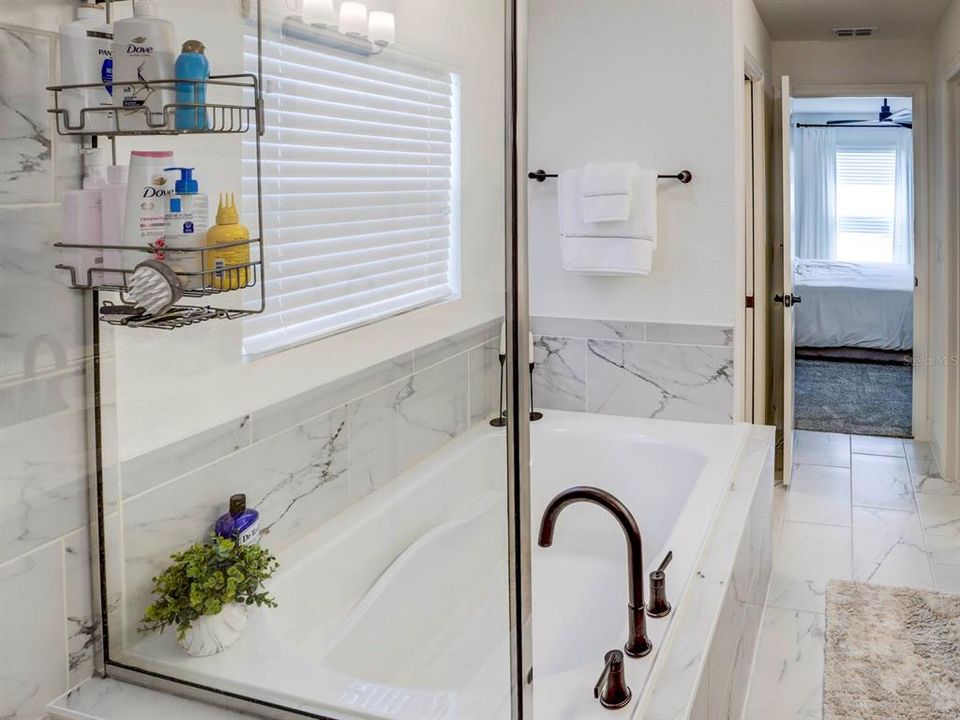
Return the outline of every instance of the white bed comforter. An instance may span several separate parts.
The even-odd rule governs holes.
[[[858,347],[891,350],[907,350],[912,348],[914,275],[912,266],[881,263],[860,263],[797,259],[795,263],[795,294],[802,297],[802,302],[794,307],[796,345],[803,347]]]

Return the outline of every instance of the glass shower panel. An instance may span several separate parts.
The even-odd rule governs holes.
[[[511,658],[506,430],[488,422],[501,413],[505,287],[505,6],[489,0],[378,0],[366,3],[308,1],[158,0],[159,15],[173,22],[177,46],[188,39],[202,41],[213,74],[237,76],[238,86],[207,88],[211,127],[217,123],[213,105],[248,107],[263,102],[249,131],[124,136],[115,140],[116,163],[127,164],[131,151],[174,151],[168,166],[189,167],[210,201],[209,224],[230,224],[230,195],[253,242],[244,288],[225,288],[231,264],[210,265],[205,283],[221,283],[194,304],[232,310],[208,321],[173,330],[99,324],[101,449],[103,480],[103,557],[108,673],[142,682],[181,681],[180,692],[215,690],[273,717],[289,709],[323,717],[422,718],[508,718],[511,714]],[[237,494],[258,514],[259,547],[277,557],[279,566],[262,588],[277,607],[254,595],[246,611],[231,604],[263,556],[224,545],[210,531],[245,539]],[[115,2],[116,17],[130,14],[129,2]],[[154,257],[169,264],[173,250]]]

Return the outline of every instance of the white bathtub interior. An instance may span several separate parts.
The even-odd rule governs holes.
[[[498,484],[504,472],[503,433],[485,426],[475,429],[355,505],[282,554],[283,570],[270,586],[281,602],[276,610],[255,613],[247,634],[224,654],[207,658],[184,658],[169,635],[142,640],[131,649],[128,660],[151,670],[321,712],[378,718],[509,718],[509,661],[507,599],[506,497]],[[532,430],[532,529],[535,535],[544,506],[559,491],[576,484],[597,485],[618,496],[634,514],[643,534],[646,571],[656,566],[669,548],[676,556],[668,570],[669,599],[677,608],[737,458],[744,427],[665,422],[553,411]],[[625,542],[620,526],[602,509],[582,502],[566,508],[558,520],[552,548],[533,548],[534,709],[538,718],[629,716],[663,647],[675,615],[647,621],[655,649],[648,657],[627,660],[627,678],[635,693],[632,705],[611,714],[596,703],[591,693],[607,650],[622,646],[626,636],[627,572]]]

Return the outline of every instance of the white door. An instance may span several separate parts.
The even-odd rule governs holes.
[[[794,244],[793,239],[793,198],[791,112],[790,79],[784,75],[781,80],[781,112],[782,220],[782,294],[775,299],[783,305],[783,408],[782,414],[783,430],[783,463],[782,474],[784,485],[790,485],[793,463],[794,427],[795,350],[793,304],[798,300],[793,293]]]

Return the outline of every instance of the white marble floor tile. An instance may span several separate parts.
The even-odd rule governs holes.
[[[941,535],[927,531],[925,534],[925,544],[932,564],[947,565],[960,567],[960,538],[956,535]]]
[[[914,510],[913,490],[908,467],[905,459],[901,458],[854,454],[852,460],[853,503],[857,505],[910,511]]]
[[[779,538],[783,523],[785,508],[789,492],[788,488],[782,484],[774,485],[772,501],[772,523],[773,545],[774,551],[779,541]]]
[[[795,433],[794,464],[814,464],[846,467],[850,467],[850,436],[845,434],[819,432],[800,430]]]
[[[933,457],[933,450],[928,441],[920,441],[912,439],[902,439],[906,458],[915,458],[920,459]]]
[[[821,614],[768,607],[765,613],[751,679],[749,695],[744,716],[745,720],[819,720],[822,716],[823,659],[825,636],[825,618]]]
[[[938,472],[934,472],[924,473],[923,472],[916,474],[911,474],[914,491],[918,493],[952,495],[960,495],[960,481],[953,479],[946,479]]]
[[[851,435],[851,452],[856,453],[889,456],[904,457],[905,453],[902,439],[896,438],[873,436]]]
[[[825,612],[824,601],[827,583],[831,578],[849,579],[852,574],[851,549],[851,531],[848,527],[796,522],[787,520],[783,524],[780,540],[775,556],[768,601],[768,606],[786,609],[821,612]]]
[[[795,465],[792,478],[792,482],[787,493],[785,519],[789,520],[849,526],[851,502],[850,487],[850,470],[846,468],[817,465]]]
[[[940,591],[960,594],[960,565],[932,563],[932,568],[934,579],[935,588]]]
[[[956,547],[960,547],[960,495],[948,495],[928,493],[917,493],[916,498],[919,509],[924,530],[928,537],[935,536],[952,539]]]
[[[854,579],[882,584],[924,588],[933,588],[933,583],[919,518],[916,513],[854,506],[852,514],[853,524],[853,557]]]
[[[921,450],[918,454],[908,455],[907,460],[915,492],[934,493],[956,495],[960,495],[960,480],[944,478],[940,471],[932,451],[928,450]]]

